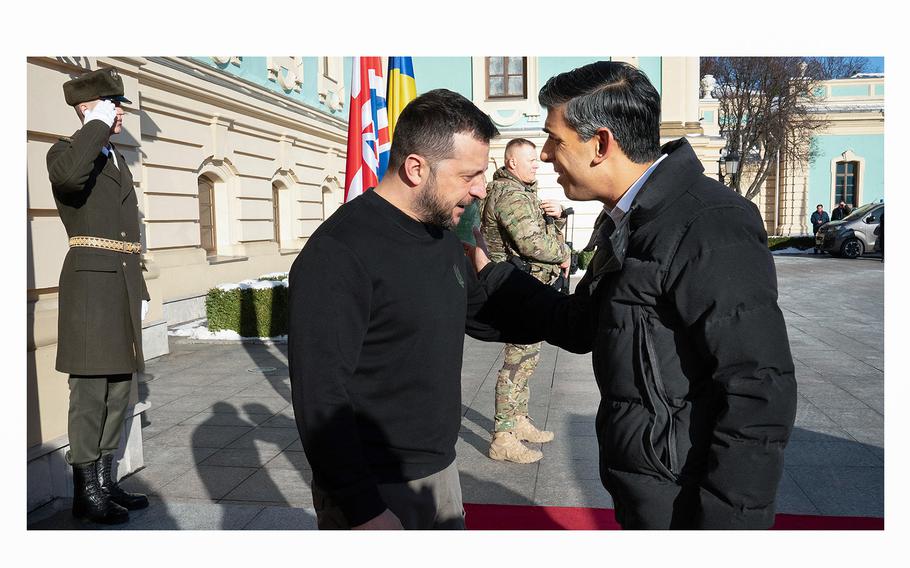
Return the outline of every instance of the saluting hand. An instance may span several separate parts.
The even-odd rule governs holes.
[[[84,113],[84,124],[86,124],[92,120],[101,120],[111,128],[116,118],[116,107],[113,102],[106,100],[100,100],[95,106]]]

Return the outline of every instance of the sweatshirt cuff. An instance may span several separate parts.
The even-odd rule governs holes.
[[[494,262],[490,261],[478,274],[478,279],[488,296],[497,290],[508,278],[516,267],[509,262]]]

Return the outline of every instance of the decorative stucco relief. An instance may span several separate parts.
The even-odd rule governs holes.
[[[269,76],[269,80],[276,82],[285,90],[300,93],[303,85],[303,58],[298,56],[276,57],[267,57],[267,64]]]
[[[238,56],[211,56],[214,62],[219,65],[225,65],[232,64],[236,66],[240,66],[242,61],[242,57]]]
[[[346,96],[343,74],[343,58],[339,57],[318,57],[317,88],[320,102],[328,107],[333,111],[338,111],[343,108]]]

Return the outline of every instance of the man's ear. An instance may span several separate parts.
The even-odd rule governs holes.
[[[606,160],[609,154],[618,148],[611,132],[608,128],[599,128],[596,132],[592,139],[595,146],[595,154],[592,163],[596,165]]]
[[[404,180],[410,185],[415,187],[425,182],[429,174],[429,164],[425,158],[416,154],[409,154],[405,159],[402,168]]]

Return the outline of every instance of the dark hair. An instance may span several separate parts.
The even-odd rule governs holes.
[[[435,89],[419,96],[407,104],[396,122],[389,159],[388,170],[398,169],[409,154],[416,154],[425,158],[432,164],[451,156],[454,148],[454,134],[459,133],[468,133],[478,140],[488,143],[498,132],[490,118],[468,99],[457,93],[444,89]]]
[[[660,155],[660,96],[642,71],[625,62],[600,61],[551,77],[539,92],[539,103],[549,110],[565,104],[564,114],[567,124],[586,142],[601,128],[609,128],[622,151],[634,163],[644,163],[656,160]]]
[[[516,138],[509,141],[506,146],[504,152],[504,159],[507,160],[511,150],[514,147],[518,147],[526,145],[536,149],[536,145],[529,140],[522,138]]]
[[[824,208],[822,207],[824,207],[823,204],[819,204],[818,203],[817,208],[820,207]]]

